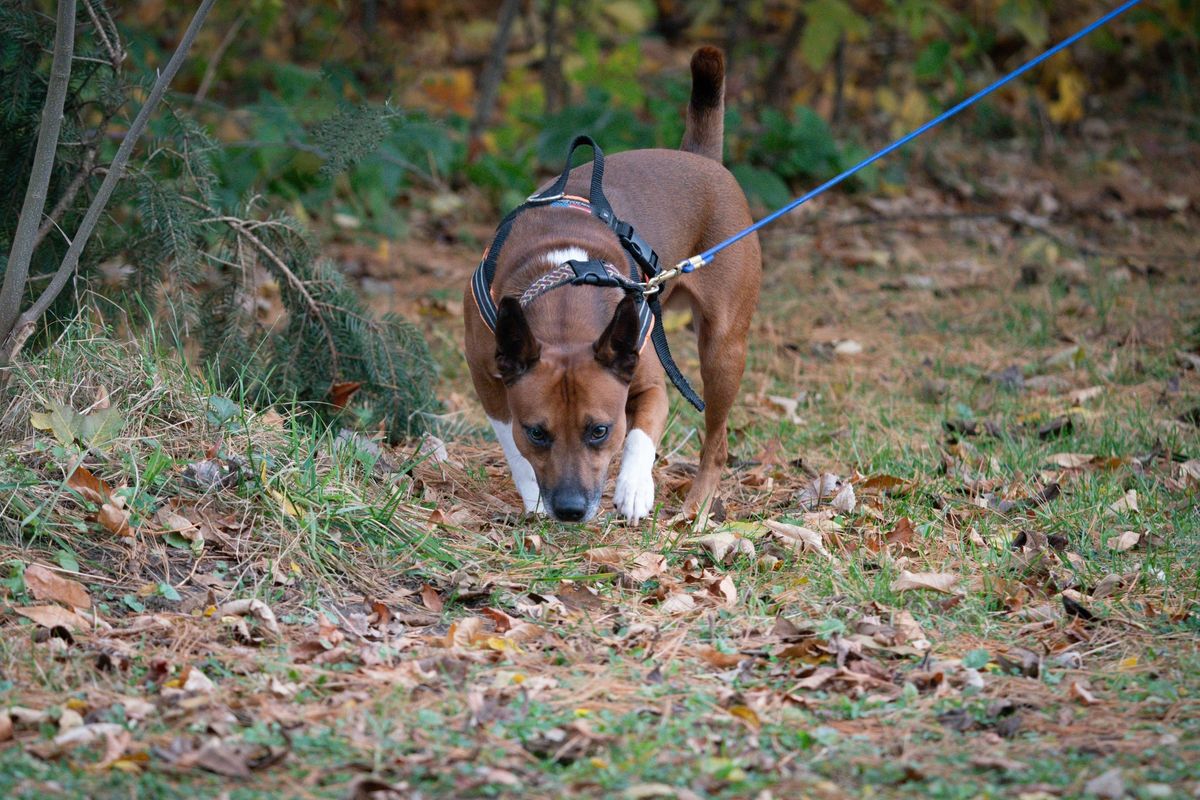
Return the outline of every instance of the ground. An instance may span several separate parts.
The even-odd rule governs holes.
[[[904,184],[829,195],[764,232],[765,282],[719,507],[697,522],[675,516],[698,457],[699,417],[677,399],[655,471],[661,508],[656,518],[632,530],[609,516],[579,527],[523,518],[497,444],[485,438],[460,351],[461,290],[494,219],[418,220],[412,240],[384,245],[332,242],[328,250],[360,278],[375,305],[419,317],[441,361],[447,412],[439,437],[390,449],[272,410],[255,410],[208,390],[203,378],[152,350],[70,329],[59,352],[27,364],[5,400],[3,434],[16,444],[0,460],[6,570],[0,689],[0,795],[31,796],[196,796],[457,797],[1191,797],[1200,794],[1200,436],[1200,274],[1196,273],[1197,145],[1163,119],[1090,128],[1032,149],[1019,142],[979,148],[949,133],[909,154]],[[671,316],[671,339],[685,371],[698,373],[686,316]],[[55,401],[84,413],[54,418]]]

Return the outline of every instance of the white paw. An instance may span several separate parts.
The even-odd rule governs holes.
[[[653,509],[655,488],[652,473],[655,453],[654,444],[646,434],[639,429],[633,429],[628,434],[625,443],[621,466],[616,483],[613,500],[617,511],[633,524],[648,516]]]

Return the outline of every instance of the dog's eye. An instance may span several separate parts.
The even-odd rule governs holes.
[[[550,436],[546,430],[537,424],[532,426],[524,426],[525,433],[530,442],[539,447],[548,447],[551,442]]]
[[[588,432],[587,437],[590,444],[599,444],[604,442],[609,436],[611,429],[609,425],[592,425]]]

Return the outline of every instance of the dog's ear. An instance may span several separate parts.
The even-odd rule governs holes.
[[[515,297],[507,296],[500,300],[495,327],[496,347],[495,359],[502,381],[509,386],[535,365],[539,358],[541,347],[529,326],[519,301]]]
[[[641,321],[634,298],[627,294],[619,303],[612,319],[606,329],[593,346],[596,360],[623,381],[628,382],[632,380],[638,361],[639,353]]]

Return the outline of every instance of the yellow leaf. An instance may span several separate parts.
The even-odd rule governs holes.
[[[1055,124],[1062,125],[1079,121],[1084,115],[1083,100],[1086,90],[1086,85],[1082,74],[1076,70],[1071,70],[1060,73],[1057,78],[1057,99],[1048,104],[1048,115]]]
[[[1120,661],[1118,667],[1119,671],[1128,671],[1137,668],[1139,661],[1137,656],[1130,656]]]
[[[728,708],[729,713],[747,723],[752,729],[757,730],[761,727],[761,721],[756,713],[749,707],[742,705],[736,705]]]

